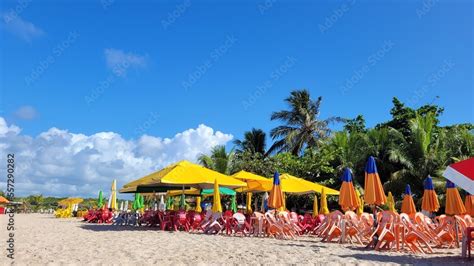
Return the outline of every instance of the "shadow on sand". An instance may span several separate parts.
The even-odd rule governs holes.
[[[169,231],[163,231],[158,228],[159,227],[145,227],[125,226],[120,226],[109,224],[84,224],[80,225],[80,228],[86,230],[99,232],[112,231],[156,231],[172,233],[174,232]]]

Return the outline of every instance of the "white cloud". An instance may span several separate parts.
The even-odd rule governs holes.
[[[38,115],[38,113],[34,107],[27,105],[26,106],[22,106],[17,110],[15,112],[15,116],[21,119],[27,120],[31,120],[37,117]]]
[[[214,145],[226,145],[234,136],[217,131],[205,125],[200,125],[195,129],[189,129],[170,138],[162,138],[145,135],[136,140],[126,140],[118,134],[113,132],[100,132],[89,136],[70,132],[56,128],[52,128],[36,137],[20,134],[20,129],[16,126],[7,124],[4,119],[0,116],[0,154],[14,153],[16,165],[15,176],[15,189],[17,195],[22,196],[37,193],[56,196],[96,196],[99,188],[107,192],[113,179],[117,179],[119,186],[159,169],[171,163],[181,160],[195,161],[201,153],[208,153]],[[4,191],[5,185],[3,179],[0,186]],[[0,171],[5,172],[3,163]]]
[[[128,69],[132,67],[134,68],[141,67],[145,67],[147,59],[146,56],[142,56],[137,54],[131,53],[127,53],[122,50],[110,48],[104,50],[106,60],[106,64],[108,68],[112,70],[117,76],[125,76]]]
[[[42,36],[44,33],[44,31],[30,22],[24,20],[20,17],[14,13],[9,14],[3,14],[2,17],[3,22],[2,25],[6,30],[20,38],[28,42],[30,42],[35,38]]]

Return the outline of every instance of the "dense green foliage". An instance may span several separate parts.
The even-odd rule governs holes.
[[[410,184],[416,200],[421,200],[424,179],[429,175],[433,176],[438,194],[443,202],[444,187],[445,183],[441,175],[443,170],[451,163],[474,156],[474,142],[473,125],[469,123],[449,126],[439,126],[439,119],[445,109],[435,105],[425,105],[417,109],[406,107],[398,98],[393,98],[393,107],[390,111],[392,119],[379,124],[372,128],[366,128],[364,116],[360,115],[353,119],[343,119],[335,116],[321,121],[319,117],[322,98],[318,97],[315,101],[311,99],[308,90],[292,91],[285,101],[291,109],[273,113],[270,118],[284,123],[270,131],[270,135],[275,141],[269,152],[265,150],[265,132],[254,129],[244,134],[244,140],[235,140],[236,152],[223,157],[232,159],[226,161],[226,173],[233,173],[241,170],[245,170],[268,177],[272,176],[274,172],[287,173],[338,189],[340,185],[339,177],[345,167],[353,168],[355,186],[363,192],[364,180],[364,166],[369,156],[374,156],[377,162],[378,170],[386,192],[391,191],[399,202],[406,184]],[[308,207],[309,197],[289,197],[289,206]],[[344,122],[344,130],[332,133],[328,124],[332,122]]]

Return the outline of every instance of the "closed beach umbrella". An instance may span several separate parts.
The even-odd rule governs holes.
[[[458,190],[457,189],[455,184],[449,180],[447,180],[446,183],[446,202],[445,213],[449,215],[458,215],[466,213],[466,209],[462,201]]]
[[[395,201],[393,196],[391,192],[389,192],[388,195],[387,199],[387,203],[389,211],[391,211],[395,213],[397,213],[397,211],[395,207]]]
[[[166,208],[167,210],[171,210],[172,208],[173,201],[172,197],[168,197],[167,200],[166,204]]]
[[[213,204],[212,209],[212,210],[215,214],[216,213],[222,212],[222,209],[220,195],[219,187],[217,179],[215,179],[214,184]]]
[[[339,204],[344,211],[351,210],[355,210],[359,205],[359,201],[357,200],[357,196],[353,185],[352,178],[352,174],[350,169],[345,167],[343,175],[341,178],[342,180],[342,184],[340,190],[339,200]]]
[[[123,211],[124,211],[124,202],[122,201],[120,205],[120,209],[118,210]]]
[[[318,199],[316,194],[314,194],[313,207],[313,217],[314,217],[318,216],[319,212],[318,214]]]
[[[438,198],[434,189],[432,178],[429,176],[425,179],[424,184],[424,192],[422,200],[422,210],[430,213],[438,211],[439,207],[440,207],[439,203]]]
[[[234,196],[231,196],[231,204],[230,209],[231,207],[232,212],[236,213],[237,212],[237,208],[236,195],[232,195]]]
[[[197,197],[196,198],[196,206],[195,211],[199,213],[202,212],[201,203],[201,197],[199,196]]]
[[[98,207],[99,209],[103,207],[104,206],[104,202],[102,201],[104,201],[103,194],[102,190],[99,191],[98,203]]]
[[[358,199],[359,206],[357,208],[357,214],[361,215],[364,211],[364,201],[358,189],[356,189],[357,201]]]
[[[387,200],[385,195],[377,169],[374,157],[370,156],[366,165],[365,170],[365,186],[364,188],[365,192],[364,199],[366,204],[371,205],[375,205],[379,206],[385,204]]]
[[[280,177],[278,172],[275,172],[273,179],[273,185],[271,190],[270,193],[269,199],[269,203],[268,203],[270,208],[279,209],[284,206],[283,199],[283,195],[280,184]]]
[[[283,191],[282,194],[282,201],[283,205],[279,210],[281,211],[285,211],[286,209],[286,195]]]
[[[128,200],[126,200],[124,204],[124,211],[128,211],[128,206],[129,208],[128,204]]]
[[[252,200],[252,194],[251,192],[247,192],[246,197],[246,209],[248,214],[251,214],[252,212],[251,202]]]
[[[321,205],[319,213],[324,215],[329,214],[328,204],[327,203],[327,199],[325,191],[325,189],[323,189],[321,193]]]
[[[112,183],[111,192],[111,203],[109,208],[115,210],[117,209],[117,205],[116,190],[116,180],[114,179]]]
[[[137,193],[135,193],[134,201],[132,205],[132,209],[134,210],[138,210],[140,207],[140,203],[139,194]]]
[[[1,196],[0,197],[0,204],[6,204],[10,202],[5,198],[6,197]]]
[[[470,216],[474,216],[474,195],[468,194],[466,197],[465,202],[466,214],[469,214]]]
[[[411,192],[411,190],[410,185],[407,184],[404,195],[402,203],[402,207],[401,209],[402,213],[411,214],[412,214],[416,213],[416,209]]]
[[[185,199],[185,195],[183,194],[181,194],[180,199],[180,203],[179,205],[180,209],[185,209],[186,202]]]

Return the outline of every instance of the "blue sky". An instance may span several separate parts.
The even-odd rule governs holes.
[[[150,1],[92,0],[73,3],[56,1],[2,1],[1,12],[0,117],[21,129],[21,134],[35,137],[53,127],[90,136],[99,132],[115,132],[125,139],[139,139],[143,134],[162,137],[172,137],[177,133],[196,128],[201,124],[238,138],[254,126],[268,131],[277,124],[269,119],[272,112],[285,108],[283,101],[291,90],[308,88],[314,97],[323,96],[322,118],[335,115],[349,118],[363,114],[369,127],[390,118],[391,99],[394,95],[414,107],[433,102],[447,108],[441,119],[442,124],[473,122],[473,3],[469,1],[354,1],[224,1]],[[229,143],[225,138],[218,141]]]

